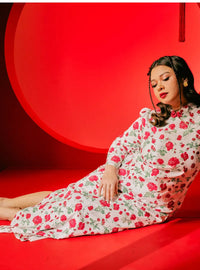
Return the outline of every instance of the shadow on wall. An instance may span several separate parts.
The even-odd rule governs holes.
[[[4,51],[4,39],[6,24],[12,4],[4,3],[0,3],[0,15],[1,19],[0,30],[0,53],[1,73],[0,80],[1,90],[0,105],[1,125],[0,140],[1,144],[0,165],[0,169],[11,167],[27,167],[52,168],[80,169],[84,168],[89,169],[94,169],[105,162],[106,154],[98,154],[76,149],[59,142],[39,128],[25,112],[19,103],[12,90],[8,77],[5,64]]]

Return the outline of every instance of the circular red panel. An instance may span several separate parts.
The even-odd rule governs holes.
[[[193,32],[186,31],[186,43],[178,42],[179,27],[178,23],[179,13],[179,4],[161,4],[111,3],[70,3],[58,4],[52,3],[50,4],[14,4],[9,17],[5,40],[5,52],[8,74],[15,93],[24,109],[35,122],[48,133],[64,143],[86,150],[100,152],[106,151],[113,139],[124,131],[138,116],[138,112],[142,107],[151,106],[148,94],[148,80],[146,74],[151,63],[160,56],[176,54],[186,58],[194,73],[198,74],[199,52],[199,42],[200,36],[197,32],[200,27],[200,13],[198,5],[192,4],[188,5],[186,26],[192,28]]]

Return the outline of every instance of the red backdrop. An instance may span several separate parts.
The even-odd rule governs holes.
[[[185,58],[194,73],[196,89],[200,84],[198,72],[200,36],[198,32],[200,28],[200,10],[197,4],[186,4],[186,42],[179,42],[179,3],[156,3],[152,4],[120,3],[66,3],[64,4],[14,4],[9,17],[5,39],[5,54],[8,74],[13,89],[23,108],[39,127],[61,142],[80,149],[99,153],[106,152],[112,140],[131,124],[138,116],[139,110],[145,106],[151,106],[148,94],[148,82],[146,74],[151,63],[157,58],[164,55],[179,55]],[[95,159],[102,159],[106,155],[94,155]],[[62,159],[62,155],[58,154],[58,160]],[[77,153],[81,153],[81,151],[73,149]],[[63,148],[64,144],[57,144]],[[71,157],[76,155],[70,153]]]

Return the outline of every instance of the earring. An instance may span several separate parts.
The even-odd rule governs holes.
[[[188,82],[186,80],[183,82],[183,86],[186,87],[188,86]]]

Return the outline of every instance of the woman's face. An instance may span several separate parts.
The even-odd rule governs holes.
[[[161,65],[153,68],[151,72],[151,85],[154,91],[154,93],[156,97],[159,101],[160,102],[171,105],[174,110],[179,108],[180,106],[180,100],[179,87],[177,79],[175,74],[172,68],[171,68],[167,66]],[[181,94],[182,98],[182,104],[186,104],[187,103],[185,98],[184,98],[183,94]],[[181,85],[181,92],[183,88]]]

